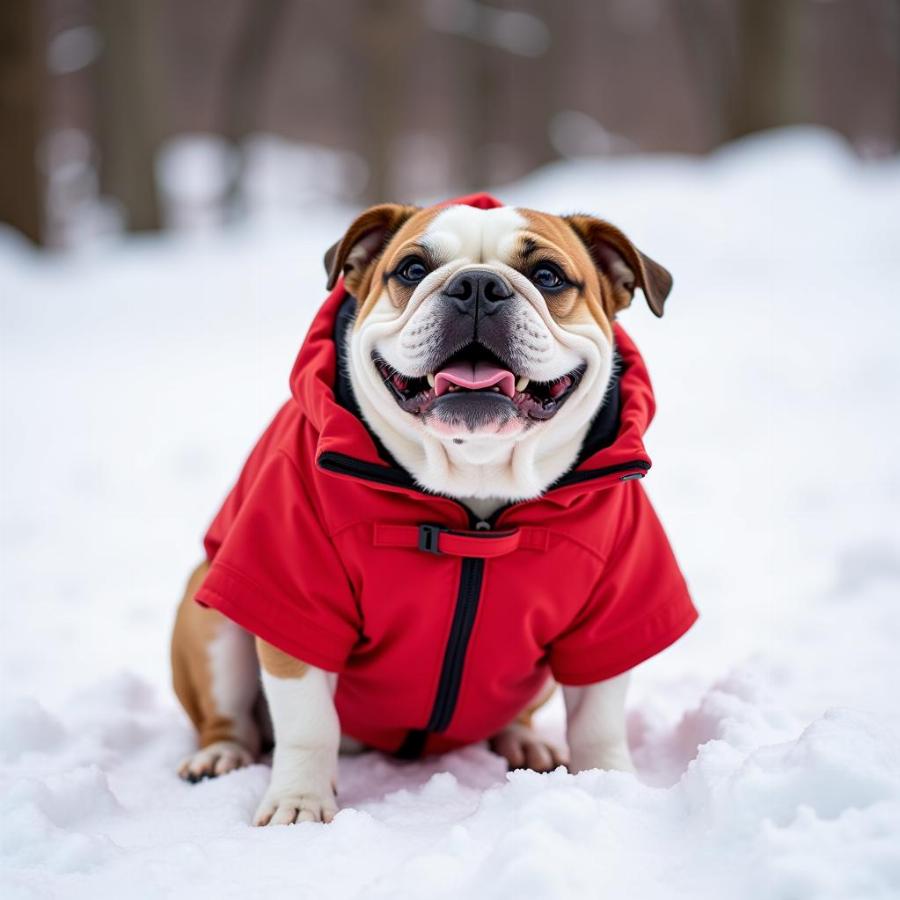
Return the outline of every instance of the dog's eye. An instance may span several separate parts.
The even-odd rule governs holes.
[[[396,270],[396,276],[402,281],[407,284],[416,284],[422,281],[428,275],[428,269],[424,263],[418,257],[410,257],[402,262]]]
[[[535,269],[531,275],[531,279],[534,284],[540,288],[550,290],[557,289],[563,286],[566,282],[559,269],[555,266],[547,264],[542,264]]]

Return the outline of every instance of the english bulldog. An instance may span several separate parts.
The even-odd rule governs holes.
[[[650,468],[639,438],[652,413],[652,396],[640,356],[614,320],[641,289],[654,315],[661,317],[673,278],[616,227],[590,215],[559,216],[476,197],[436,208],[383,204],[364,211],[324,257],[330,295],[301,352],[292,382],[294,394],[262,438],[207,538],[207,560],[191,575],[171,641],[175,691],[198,731],[200,747],[177,770],[188,782],[218,776],[255,762],[275,738],[271,782],[255,816],[257,826],[331,820],[336,812],[337,753],[371,747],[407,757],[447,750],[484,737],[510,767],[632,770],[623,713],[630,668],[683,634],[695,615],[664,537],[637,480]],[[567,715],[567,748],[557,747],[532,729],[531,714],[561,682]]]

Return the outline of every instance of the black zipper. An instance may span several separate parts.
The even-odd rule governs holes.
[[[426,728],[427,732],[442,732],[449,726],[458,698],[464,662],[479,603],[484,573],[484,559],[465,557],[462,562],[456,603],[434,703]]]
[[[485,559],[463,556],[453,618],[445,649],[438,686],[431,713],[424,729],[411,729],[394,755],[410,760],[421,756],[429,734],[442,732],[450,725],[457,704],[465,660],[479,604],[483,581]],[[388,485],[407,488],[426,494],[405,471],[360,460],[338,453],[328,451],[318,456],[317,465],[326,470]],[[649,464],[641,459],[633,462],[579,473],[583,476],[575,480],[560,479],[553,487],[590,480],[611,474],[649,469]],[[443,497],[459,506],[467,515],[471,528],[479,530],[488,539],[498,517],[514,504],[509,504],[500,508],[486,521],[480,520],[461,502],[449,497]]]
[[[466,654],[478,608],[483,581],[485,559],[464,557],[462,561],[456,602],[449,636],[446,645],[437,689],[431,713],[425,728],[409,730],[394,755],[402,759],[416,759],[422,755],[429,734],[445,731],[451,722],[457,704]]]

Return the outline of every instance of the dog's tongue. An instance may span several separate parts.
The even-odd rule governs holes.
[[[471,390],[484,390],[498,385],[502,393],[511,398],[515,392],[515,377],[513,373],[490,362],[480,361],[473,363],[464,361],[449,365],[435,374],[435,392],[438,397],[448,391],[452,385]]]

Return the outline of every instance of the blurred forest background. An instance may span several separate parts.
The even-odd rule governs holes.
[[[327,200],[357,204],[385,199],[418,200],[509,182],[554,159],[667,151],[701,155],[734,138],[789,123],[816,123],[838,131],[866,158],[895,154],[900,146],[900,0],[344,0],[4,0],[0,5],[0,219],[46,247],[71,245],[84,233],[220,225],[270,201],[301,207]]]

